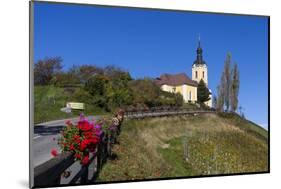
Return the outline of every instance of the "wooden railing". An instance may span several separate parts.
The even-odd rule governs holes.
[[[80,170],[74,175],[66,170],[75,164],[74,155],[68,152],[60,154],[48,161],[34,168],[34,186],[37,187],[57,186],[62,185],[86,184],[95,181],[102,167],[107,160],[112,157],[112,152],[111,150],[114,143],[116,143],[116,139],[120,132],[120,125],[118,125],[117,130],[110,135],[101,135],[101,142],[99,143],[95,153],[93,153],[88,164],[86,165],[78,165]]]
[[[169,116],[188,115],[194,115],[208,113],[214,113],[215,111],[215,110],[211,108],[207,109],[194,109],[179,107],[178,107],[158,108],[160,107],[156,108],[146,109],[141,110],[125,111],[124,118],[131,119],[141,119],[149,117],[160,117]]]

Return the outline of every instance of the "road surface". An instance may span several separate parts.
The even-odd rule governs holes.
[[[34,130],[32,149],[33,151],[33,166],[35,167],[51,159],[52,157],[51,153],[50,153],[53,148],[59,150],[60,149],[57,143],[57,140],[60,135],[60,132],[62,128],[66,126],[65,122],[68,120],[72,121],[73,123],[77,123],[79,119],[79,117],[75,118],[66,119],[51,121],[35,125]],[[88,120],[98,119],[100,117],[98,116],[87,116]]]

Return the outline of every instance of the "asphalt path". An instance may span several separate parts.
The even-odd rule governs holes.
[[[51,150],[56,148],[59,152],[59,147],[57,143],[59,141],[57,141],[60,136],[60,131],[66,126],[65,122],[68,120],[75,124],[79,121],[79,117],[75,117],[77,118],[64,119],[60,120],[56,120],[38,124],[37,123],[34,127],[34,131],[32,148],[33,152],[33,166],[35,167],[53,158],[51,154]],[[95,120],[99,118],[99,116],[87,116],[88,120]]]

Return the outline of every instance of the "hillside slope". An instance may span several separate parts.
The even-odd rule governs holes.
[[[79,89],[75,88],[71,90],[67,90],[66,88],[62,88],[50,86],[34,86],[34,119],[35,123],[39,123],[47,121],[60,119],[74,117],[78,116],[80,113],[80,111],[74,111],[70,114],[65,113],[60,110],[61,108],[65,107],[67,102],[83,102],[85,105],[85,109],[84,113],[88,115],[96,115],[106,114],[101,109],[88,102],[79,95]]]
[[[119,137],[120,145],[115,145],[113,151],[117,156],[117,160],[107,162],[100,174],[98,181],[110,181],[175,177],[208,175],[233,173],[260,172],[264,172],[268,171],[268,135],[267,131],[235,115],[226,115],[209,114],[207,115],[190,116],[159,118],[154,118],[142,120],[129,120],[124,122],[122,126],[122,131]]]

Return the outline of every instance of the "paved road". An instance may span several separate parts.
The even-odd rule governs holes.
[[[59,150],[59,146],[57,144],[57,140],[60,134],[58,133],[60,132],[62,128],[66,126],[65,123],[67,120],[71,120],[73,123],[77,123],[79,118],[75,118],[67,119],[51,121],[35,125],[33,140],[33,163],[34,167],[35,167],[47,161],[52,158],[50,151],[54,148],[58,150]],[[99,117],[97,116],[87,116],[88,120],[96,119]]]

